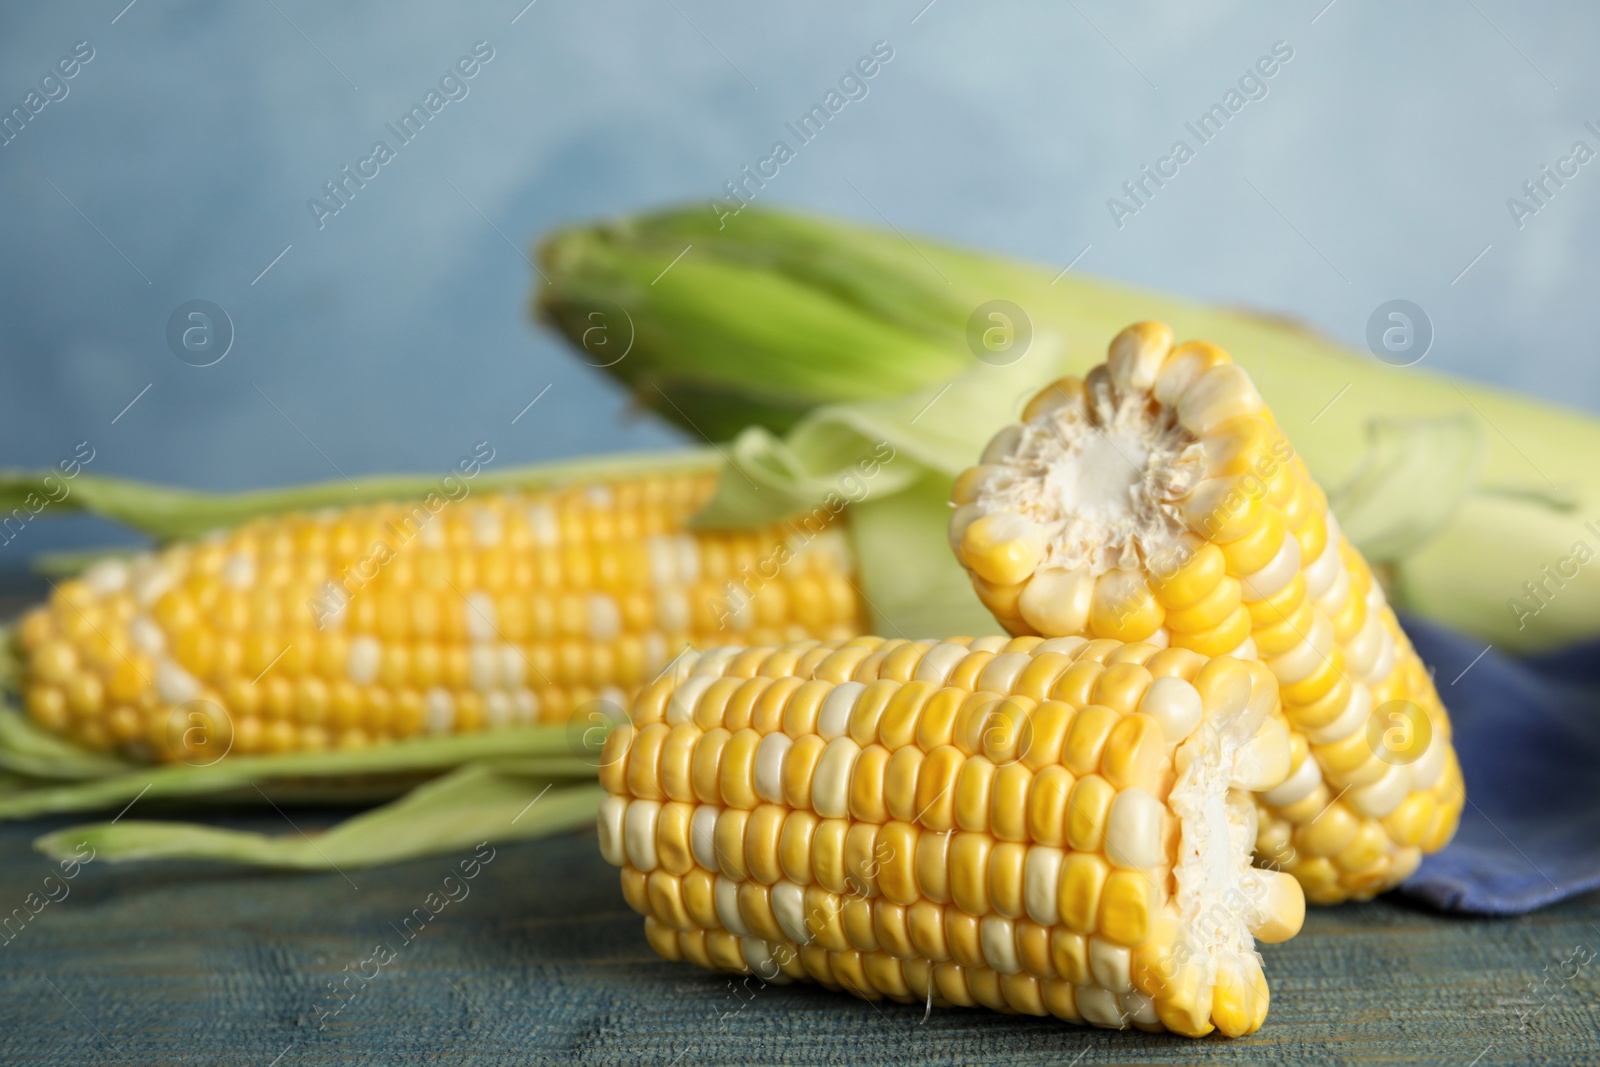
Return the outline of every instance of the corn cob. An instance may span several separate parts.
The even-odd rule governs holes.
[[[1184,336],[1209,338],[1232,351],[1259,383],[1272,387],[1274,413],[1313,475],[1334,495],[1348,538],[1394,580],[1388,586],[1400,609],[1518,652],[1548,651],[1600,633],[1600,583],[1553,580],[1547,567],[1569,570],[1576,540],[1597,548],[1583,521],[1600,509],[1600,417],[1436,372],[1435,355],[1417,367],[1395,368],[1280,317],[1203,304],[1000,255],[901,232],[749,205],[732,221],[699,207],[661,210],[566,227],[544,237],[534,295],[541,317],[562,330],[580,357],[630,386],[637,403],[684,427],[719,439],[751,424],[783,432],[814,415],[849,427],[863,411],[902,453],[953,479],[1011,411],[1008,403],[964,396],[964,379],[924,417],[920,413],[963,367],[994,377],[989,359],[1039,368],[1038,386],[1060,373],[1086,374],[1107,338],[1140,316],[1165,319]],[[988,350],[989,304],[1010,301],[1016,348]],[[927,389],[891,434],[871,400]],[[973,445],[950,462],[926,450],[931,422],[942,440],[967,436]],[[981,622],[941,623],[936,632],[974,632]],[[605,349],[630,338],[637,341],[620,362]],[[939,419],[958,396],[965,406],[959,419]],[[852,409],[836,420],[827,408],[840,402]],[[1032,347],[1020,343],[1030,322]]]
[[[613,730],[602,756],[599,843],[658,954],[769,981],[810,980],[866,998],[992,1008],[1119,1028],[1241,1035],[1259,1028],[1268,1008],[1268,992],[1251,936],[1273,943],[1294,936],[1304,916],[1304,899],[1294,878],[1249,865],[1256,817],[1248,791],[1281,783],[1289,768],[1288,734],[1271,674],[1261,664],[1108,640],[983,637],[932,642],[863,638],[687,653],[637,697],[631,723]]]
[[[1293,738],[1293,771],[1286,782],[1261,794],[1259,853],[1295,874],[1314,903],[1368,897],[1401,881],[1452,836],[1465,798],[1445,709],[1362,556],[1344,539],[1323,495],[1277,426],[1248,375],[1215,345],[1196,341],[1174,347],[1170,328],[1148,321],[1129,327],[1112,340],[1109,360],[1080,378],[1067,377],[1042,390],[954,485],[950,541],[984,603],[1012,634],[1072,635],[1140,641],[1263,661],[1277,678]]]
[[[224,532],[125,561],[105,561],[58,587],[50,602],[28,614],[18,627],[26,710],[36,723],[86,746],[156,761],[213,759],[228,751],[246,754],[358,747],[391,739],[564,719],[592,698],[624,702],[683,646],[696,640],[842,638],[863,632],[864,621],[841,529],[829,528],[799,540],[781,526],[734,533],[690,533],[685,522],[715,491],[716,474],[694,473],[593,482],[564,489],[481,494],[437,510],[397,502],[254,519]]]

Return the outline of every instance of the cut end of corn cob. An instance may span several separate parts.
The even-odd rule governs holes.
[[[600,851],[621,870],[623,891],[660,955],[772,981],[809,980],[868,999],[992,1008],[1108,1027],[1236,1036],[1256,1031],[1267,1013],[1268,991],[1251,935],[1275,942],[1297,933],[1305,906],[1299,884],[1286,874],[1250,866],[1258,819],[1247,790],[1282,783],[1292,756],[1274,680],[1262,665],[1141,643],[1024,637],[911,641],[864,638],[688,653],[639,694],[631,722],[612,731],[601,759]]]
[[[1012,634],[1112,638],[1262,661],[1276,678],[1291,731],[1290,777],[1278,787],[1262,787],[1259,853],[1295,874],[1316,903],[1367,897],[1398,883],[1452,836],[1465,798],[1445,710],[1364,559],[1341,535],[1324,495],[1281,432],[1249,377],[1222,349],[1200,340],[1174,345],[1171,330],[1160,322],[1131,325],[1112,341],[1108,360],[1081,378],[1064,378],[1041,391],[955,484],[949,540],[986,605]]]
[[[592,699],[624,704],[680,650],[695,642],[853,637],[865,630],[865,616],[850,576],[854,564],[842,530],[776,526],[737,534],[691,532],[686,523],[715,490],[716,474],[699,472],[577,485],[563,489],[475,495],[455,502],[397,503],[257,519],[220,534],[125,561],[106,561],[60,586],[50,601],[18,624],[24,703],[34,723],[86,746],[156,761],[211,762],[225,755],[354,748],[409,737],[563,720]]]

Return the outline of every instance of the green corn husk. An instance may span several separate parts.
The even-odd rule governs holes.
[[[0,820],[91,810],[123,812],[110,822],[70,827],[39,839],[37,846],[54,857],[77,855],[86,843],[101,861],[184,858],[292,868],[351,869],[503,840],[524,839],[589,825],[603,794],[594,782],[605,721],[420,738],[361,750],[222,758],[206,765],[147,765],[81,749],[33,724],[13,706],[0,706]],[[942,440],[933,420],[920,431],[906,405],[915,397],[830,409],[851,431],[818,425],[815,412],[786,442],[755,429],[725,447],[643,455],[619,455],[480,473],[470,484],[473,493],[518,487],[550,487],[609,476],[632,477],[649,472],[714,471],[735,464],[702,521],[719,526],[758,526],[840,504],[837,470],[874,442],[891,440],[898,451],[852,494],[849,530],[876,631],[888,633],[987,633],[996,629],[942,544],[943,487],[928,464],[951,464],[966,446],[960,435]],[[439,486],[437,476],[397,476],[240,494],[200,493],[81,473],[44,516],[78,510],[110,518],[161,540],[202,535],[261,515],[387,499],[419,499]],[[244,805],[382,804],[323,833],[246,833],[181,822],[148,822],[146,814]],[[0,504],[44,491],[47,472],[0,473]],[[9,636],[0,630],[0,687],[15,693],[16,668]],[[54,573],[69,574],[114,553],[75,553],[47,561]],[[976,385],[991,392],[1004,375]]]
[[[707,211],[638,216],[599,227],[558,231],[544,242],[538,254],[551,284],[537,291],[536,314],[574,341],[582,358],[628,383],[638,401],[711,440],[729,439],[749,425],[762,425],[781,433],[819,404],[898,396],[952,375],[971,361],[962,346],[962,324],[949,329],[950,309],[941,279],[906,245],[883,242],[875,232],[832,226],[778,213],[748,212],[720,232]]]
[[[634,346],[606,370],[630,386],[639,403],[696,432],[718,435],[746,422],[791,435],[787,444],[753,431],[740,438],[732,455],[762,488],[823,489],[843,476],[841,457],[862,454],[870,436],[902,442],[919,469],[899,468],[899,490],[915,483],[923,507],[917,516],[911,497],[894,496],[895,524],[920,538],[916,552],[886,562],[890,568],[925,567],[944,609],[922,616],[936,622],[961,617],[939,506],[953,476],[974,460],[988,435],[1018,412],[1023,392],[1057,373],[1082,373],[1102,359],[1109,339],[1133,320],[1161,319],[1182,338],[1204,338],[1225,347],[1248,370],[1336,508],[1345,531],[1378,569],[1398,606],[1516,652],[1544,649],[1600,633],[1600,583],[1569,575],[1600,550],[1600,473],[1589,460],[1600,451],[1600,421],[1584,414],[1415,367],[1395,368],[1278,318],[1192,302],[891,232],[752,207],[722,223],[705,208],[689,208],[564,229],[545,239],[540,254],[551,285],[537,287],[538,314],[563,332],[595,366],[617,358],[582,346],[584,328],[626,311]],[[967,324],[979,306],[1000,298],[1021,306],[1032,325],[1032,346],[1016,364],[998,367],[975,359]],[[770,491],[763,501],[720,500],[707,521],[734,522],[783,511]],[[863,411],[898,396],[915,402],[885,413],[862,433]],[[899,595],[919,596],[902,581],[875,605],[894,618]],[[923,416],[916,413],[950,381],[960,381]],[[888,501],[877,487],[857,519]],[[726,479],[723,487],[737,497],[743,480]]]
[[[86,842],[101,861],[161,858],[196,858],[278,867],[350,869],[468,847],[480,842],[524,839],[589,825],[602,795],[595,781],[600,732],[563,726],[522,727],[477,734],[424,737],[356,751],[225,757],[202,765],[148,765],[82,749],[33,725],[11,702],[0,708],[0,821],[73,811],[116,810],[132,817],[57,831],[36,843],[51,856],[70,857]],[[55,472],[0,472],[0,514],[20,506],[48,517],[75,510],[101,515],[160,540],[197,536],[263,515],[381,500],[420,499],[441,488],[438,474],[363,478],[359,488],[342,481],[235,495],[194,492],[84,473],[65,479]],[[514,488],[548,488],[600,478],[718,470],[724,462],[715,449],[620,455],[480,472],[455,482],[471,494]],[[244,833],[178,822],[150,822],[139,817],[149,813],[243,805],[376,804],[383,804],[322,833],[301,834],[286,821],[284,834]],[[0,629],[0,688],[15,696],[17,667],[8,633]],[[52,572],[66,575],[114,553],[77,553],[48,560]],[[30,506],[30,497],[50,496],[49,509]]]

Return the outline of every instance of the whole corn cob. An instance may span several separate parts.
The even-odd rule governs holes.
[[[1249,377],[1222,349],[1201,340],[1174,346],[1170,328],[1145,321],[1117,334],[1106,363],[1043,389],[954,485],[950,541],[985,604],[1012,634],[1089,635],[1262,660],[1276,677],[1292,734],[1293,768],[1287,781],[1260,794],[1259,853],[1294,873],[1315,903],[1368,897],[1401,881],[1452,836],[1465,798],[1445,709],[1362,556],[1343,537],[1322,493],[1274,420]]]
[[[716,473],[695,472],[590,482],[561,489],[479,494],[433,511],[421,504],[385,503],[257,518],[223,532],[126,561],[107,561],[60,585],[49,603],[29,613],[17,627],[25,707],[35,723],[86,746],[156,761],[210,761],[226,752],[245,754],[357,747],[424,733],[443,734],[535,722],[558,722],[595,697],[622,703],[689,642],[853,637],[866,627],[842,530],[776,527],[729,533],[689,532],[685,523],[715,490]]]
[[[1109,640],[986,637],[929,642],[862,638],[687,653],[638,695],[630,724],[612,731],[601,760],[600,846],[660,955],[772,981],[811,980],[870,999],[986,1007],[1112,1027],[1236,1036],[1256,1030],[1267,1013],[1268,991],[1251,938],[1282,941],[1298,931],[1305,909],[1300,887],[1288,874],[1251,868],[1256,816],[1247,791],[1276,786],[1288,772],[1290,749],[1273,676],[1260,664]]]
[[[916,418],[962,367],[996,373],[995,363],[1039,366],[1039,386],[1058,374],[1086,374],[1107,337],[1138,317],[1159,317],[1190,337],[1207,337],[1227,348],[1273,396],[1275,414],[1313,475],[1334,496],[1349,537],[1384,574],[1391,596],[1402,609],[1516,651],[1548,650],[1600,633],[1600,583],[1564,581],[1553,574],[1600,547],[1587,523],[1600,505],[1600,418],[1436,372],[1436,354],[1414,367],[1395,367],[1280,317],[1195,302],[1093,277],[1078,269],[1024,262],[921,235],[751,206],[729,221],[700,207],[657,211],[563,228],[545,237],[534,295],[541,317],[565,333],[580,357],[630,386],[638,403],[685,427],[720,438],[752,423],[784,431],[823,405],[846,404],[857,413],[875,400],[926,388],[891,442],[953,479],[968,460],[929,459],[928,434],[972,435],[972,456],[995,425],[1011,417],[1011,396],[967,399],[967,381]],[[1015,347],[988,348],[991,305],[1009,301]],[[967,405],[958,419],[940,417],[958,396]],[[938,631],[972,632],[976,621]],[[635,341],[625,358],[615,359],[627,338]]]

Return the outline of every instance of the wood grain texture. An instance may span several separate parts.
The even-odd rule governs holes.
[[[734,988],[727,978],[655,958],[588,833],[499,848],[487,865],[408,941],[404,923],[467,854],[342,875],[262,873],[199,865],[87,866],[0,948],[0,1064],[58,1066],[73,1063],[252,1065],[409,1064],[903,1064],[1306,1063],[1487,1065],[1600,1063],[1600,955],[1567,981],[1553,976],[1578,945],[1600,952],[1600,895],[1574,901],[1517,920],[1481,921],[1446,918],[1391,900],[1313,911],[1300,938],[1264,951],[1274,1002],[1263,1031],[1235,1042],[1089,1030],[1051,1021],[962,1010],[936,1011],[924,1022],[922,1008],[864,1002],[804,986]],[[0,916],[20,906],[55,868],[28,848],[31,837],[58,822],[0,827]],[[338,1010],[327,986],[348,966],[377,975]],[[217,820],[237,827],[293,832],[278,813],[244,812]],[[336,813],[291,811],[286,814],[307,831],[334,821]],[[391,963],[361,965],[381,943],[395,952]],[[1537,1000],[1529,985],[1548,977]]]

